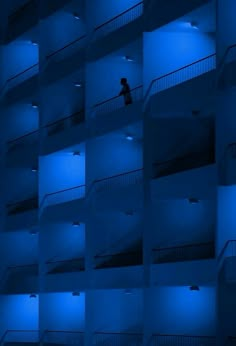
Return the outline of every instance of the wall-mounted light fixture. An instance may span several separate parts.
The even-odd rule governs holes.
[[[198,28],[198,23],[196,21],[192,21],[190,22],[189,23],[190,27],[194,29],[198,29],[199,27]]]
[[[130,135],[126,135],[126,137],[125,138],[129,141],[133,141],[134,137]]]
[[[73,154],[73,156],[80,156],[81,154],[81,152],[79,151],[74,151]]]
[[[125,289],[124,294],[129,295],[131,295],[133,293],[131,289]]]
[[[195,285],[193,285],[189,287],[190,291],[199,291],[200,290],[199,286]]]
[[[82,87],[82,83],[78,82],[75,82],[74,85],[75,87],[80,88]]]
[[[73,15],[76,20],[80,20],[80,15],[79,17],[78,13],[74,12]]]
[[[130,56],[123,56],[123,60],[130,62],[133,62],[135,60]]]
[[[34,102],[32,102],[32,108],[37,109],[38,108],[38,104]]]
[[[72,296],[78,296],[76,297],[80,296],[80,292],[76,291],[74,291],[73,293],[72,291]]]
[[[80,222],[76,221],[75,220],[72,224],[73,227],[80,227]]]
[[[38,168],[37,167],[33,167],[32,166],[31,171],[35,173],[38,172]]]
[[[33,299],[37,298],[37,295],[33,293],[32,294],[31,293],[29,297],[31,298],[35,298]]]

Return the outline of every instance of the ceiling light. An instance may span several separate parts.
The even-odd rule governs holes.
[[[132,294],[132,290],[128,289],[127,289],[123,292],[127,295],[131,295]]]
[[[74,86],[79,88],[82,87],[82,84],[78,82],[77,81],[74,85]]]
[[[80,151],[76,151],[72,153],[74,154],[72,155],[76,156],[80,156],[81,155]]]
[[[32,167],[31,171],[35,173],[36,172],[39,170],[35,167]]]
[[[73,227],[79,227],[80,226],[80,222],[76,221],[72,223]]]
[[[199,287],[200,286],[194,285],[189,287],[190,291],[199,291],[200,290]]]
[[[73,14],[73,15],[76,20],[80,20],[80,16],[76,13]]]
[[[30,296],[28,297],[33,298],[37,298],[37,295],[35,294],[30,294]]]
[[[31,45],[38,46],[38,43],[35,41],[30,42],[33,44]]]
[[[131,62],[135,60],[129,56],[123,56],[123,59],[129,62]]]
[[[200,201],[196,198],[189,198],[188,200],[190,204],[198,204],[199,202]]]
[[[198,23],[194,21],[192,21],[189,23],[192,28],[194,29],[198,29]]]
[[[134,137],[133,139],[133,136],[129,135],[126,135],[126,139],[130,141],[133,141]]]
[[[37,104],[33,102],[32,104],[32,108],[37,109],[38,107],[38,105]]]
[[[38,233],[38,231],[33,229],[32,229],[28,232],[32,235],[37,235]]]

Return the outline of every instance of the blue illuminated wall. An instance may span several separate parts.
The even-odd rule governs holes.
[[[151,302],[150,321],[153,333],[167,334],[204,335],[214,335],[216,326],[216,297],[215,288],[211,287],[200,287],[200,291],[190,291],[188,287],[170,287],[164,286],[159,288],[154,288],[150,291],[151,297]]]
[[[132,294],[125,294],[125,290],[103,290],[94,292],[94,301],[93,314],[94,318],[93,323],[93,329],[100,331],[126,331],[137,332],[142,330],[143,314],[143,306],[142,291],[137,289],[136,290],[132,290]]]
[[[41,244],[43,249],[42,256],[46,261],[55,257],[54,261],[55,260],[74,258],[79,257],[84,255],[85,247],[85,225],[81,223],[79,227],[75,227],[72,225],[73,221],[79,221],[77,220],[71,220],[71,223],[65,222],[51,224],[45,226],[43,231],[41,234]]]
[[[171,32],[159,30],[149,33],[145,33],[144,38],[144,88],[147,89],[151,81],[154,79],[176,70],[211,54],[215,53],[215,39],[210,35],[199,32],[192,32],[193,29],[186,30],[181,33],[181,28],[177,28],[176,32]]]
[[[42,294],[40,301],[40,325],[43,330],[64,330],[71,331],[75,330],[79,331],[83,331],[84,327],[85,317],[85,294],[82,292],[80,292],[80,296],[73,296],[71,292],[64,292],[62,293],[58,293]]]
[[[73,156],[73,150],[68,152],[60,152],[46,156],[40,157],[40,196],[43,197],[46,193],[54,192],[76,186],[81,185],[85,183],[85,154],[82,150],[80,156]]]
[[[187,198],[185,199],[169,199],[158,201],[154,200],[152,208],[153,212],[153,238],[157,245],[161,247],[179,245],[199,243],[205,242],[214,241],[216,209],[215,202],[212,200],[200,200],[198,204],[190,204]]]

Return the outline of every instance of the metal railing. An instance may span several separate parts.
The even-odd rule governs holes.
[[[88,191],[87,195],[88,199],[90,197],[92,193],[100,192],[109,191],[115,188],[122,188],[128,186],[139,184],[141,184],[143,180],[143,168],[139,168],[141,169],[137,169],[123,173],[108,177],[100,179],[95,180],[91,185]]]
[[[83,110],[76,112],[71,115],[58,120],[49,124],[44,127],[45,132],[47,136],[52,136],[61,132],[65,131],[65,130],[73,127],[79,125],[84,122],[85,118],[85,111]]]
[[[216,54],[212,54],[210,55],[178,69],[168,73],[153,80],[152,81],[148,89],[144,98],[144,105],[146,105],[150,97],[155,94],[172,87],[197,77],[213,70],[216,68]]]
[[[226,257],[236,257],[236,240],[228,240],[225,244],[220,253],[217,259],[218,265],[220,269],[222,266]]]
[[[142,346],[143,342],[143,334],[139,333],[125,333],[105,332],[98,332],[94,333],[94,345],[99,346]]]
[[[42,340],[43,344],[51,344],[49,343],[55,344],[74,345],[83,346],[84,344],[84,332],[78,331],[68,331],[50,330],[46,330],[43,334]]]
[[[181,246],[177,246],[164,248],[153,249],[153,262],[157,264],[162,263],[174,262],[185,261],[197,260],[215,258],[215,246],[214,242],[205,242],[207,243],[189,244]]]
[[[4,346],[5,343],[11,342],[28,343],[30,342],[35,343],[39,342],[40,339],[39,334],[39,330],[7,330],[3,335],[0,341],[0,346]]]
[[[85,270],[85,261],[84,257],[75,258],[60,260],[56,260],[55,256],[54,258],[46,262],[47,268],[47,273],[55,273],[70,272],[74,272],[81,271]]]
[[[83,48],[87,37],[87,35],[82,35],[70,42],[64,46],[58,49],[47,55],[46,56],[46,61],[48,61],[52,59],[52,58],[57,60],[58,59],[64,58],[67,54],[71,55],[73,52],[73,50],[75,50]]]
[[[95,40],[104,36],[114,31],[119,29],[124,26],[130,23],[140,17],[143,13],[143,1],[141,1],[127,10],[114,17],[102,24],[98,26],[94,29],[93,36],[93,40]]]
[[[197,168],[211,164],[215,163],[215,155],[214,142],[213,145],[208,147],[205,151],[201,152],[195,152],[171,159],[166,161],[153,163],[153,179],[177,173],[186,170]]]
[[[143,263],[143,257],[141,249],[140,251],[133,251],[116,253],[112,254],[108,254],[98,255],[94,256],[94,268],[99,269],[109,268],[120,267],[135,266],[144,264]]]
[[[174,335],[160,334],[156,334],[158,335],[153,335],[151,341],[151,346],[173,346],[203,346],[215,346],[216,344],[216,337],[210,336],[202,336]]]
[[[0,96],[2,96],[4,92],[5,92],[10,88],[12,88],[16,86],[21,83],[39,73],[39,63],[37,63],[32,65],[26,69],[7,79],[0,91]]]
[[[93,116],[98,117],[107,113],[110,113],[122,108],[126,107],[123,96],[116,96],[94,105],[92,109],[92,112]],[[141,85],[131,89],[130,93],[132,99],[132,103],[135,103],[143,99],[143,86]]]
[[[38,209],[38,197],[34,197],[32,198],[26,199],[18,202],[12,203],[7,204],[6,209],[7,207],[7,215],[13,215],[22,213],[33,210]]]
[[[29,0],[21,6],[8,16],[8,20],[9,24],[11,24],[19,19],[24,14],[27,9],[35,3],[36,5],[37,3],[37,1],[33,0]]]
[[[40,131],[36,130],[19,137],[13,140],[11,140],[7,142],[7,150],[8,152],[12,152],[23,148],[25,147],[27,148],[34,147],[37,142],[38,142],[39,138],[39,132]]]
[[[81,199],[85,197],[85,190],[86,186],[83,184],[84,185],[80,185],[73,187],[65,189],[50,193],[46,194],[42,200],[41,204],[40,205],[40,211],[41,213],[42,209],[49,206],[58,204],[71,201],[77,199]]]

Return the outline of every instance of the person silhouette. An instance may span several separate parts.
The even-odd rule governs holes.
[[[126,106],[133,103],[132,100],[131,94],[130,91],[130,87],[127,81],[127,78],[121,78],[120,83],[122,86],[122,88],[119,94],[119,96],[124,96],[124,102]]]

